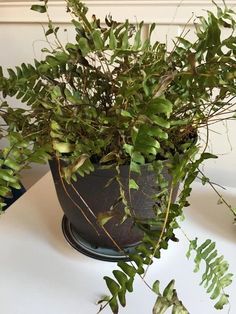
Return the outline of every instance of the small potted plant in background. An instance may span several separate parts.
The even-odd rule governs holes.
[[[7,101],[2,101],[0,113],[7,126],[2,129],[2,136],[9,138],[9,145],[1,151],[0,166],[0,193],[3,198],[11,194],[11,189],[19,187],[20,171],[33,162],[39,163],[49,160],[59,200],[65,213],[63,221],[63,231],[68,241],[79,251],[99,259],[118,261],[118,269],[113,272],[114,278],[104,277],[111,295],[101,300],[101,311],[108,303],[114,313],[118,313],[119,305],[126,306],[126,293],[132,291],[135,275],[144,278],[154,258],[160,258],[162,249],[168,249],[169,241],[177,241],[174,230],[179,227],[179,218],[183,216],[191,190],[191,185],[196,177],[201,177],[203,183],[213,184],[204,175],[199,167],[207,158],[217,158],[206,151],[207,145],[203,147],[199,141],[199,130],[219,121],[227,120],[235,114],[234,101],[236,94],[236,71],[235,52],[236,48],[234,12],[226,7],[217,7],[217,16],[208,11],[208,18],[200,17],[196,26],[197,39],[191,43],[182,36],[176,38],[173,50],[168,52],[165,44],[159,42],[151,43],[151,38],[155,25],[150,26],[148,37],[143,43],[141,36],[143,24],[133,25],[128,22],[119,23],[108,17],[103,25],[94,15],[91,22],[88,17],[87,8],[81,1],[67,0],[67,9],[73,17],[72,22],[76,32],[75,42],[63,46],[59,40],[58,29],[50,19],[45,34],[47,38],[54,36],[57,45],[46,50],[46,57],[41,61],[35,60],[34,64],[24,63],[14,69],[8,69],[5,75],[0,67],[0,89],[3,97],[16,97],[26,104],[26,109],[12,108]],[[214,243],[207,239],[201,246],[196,240],[190,241],[188,257],[193,250],[196,254],[195,261],[197,270],[201,262],[207,263],[202,279],[207,291],[216,302],[215,307],[220,310],[228,301],[228,296],[223,290],[232,282],[232,274],[228,273],[228,263],[218,255]],[[151,288],[158,297],[152,313],[164,313],[169,307],[173,307],[173,313],[189,313],[178,298],[172,280],[161,295],[156,280]],[[43,4],[31,6],[33,10],[43,13],[47,12],[48,5],[46,0]],[[223,40],[221,34],[221,27],[231,29],[230,35]],[[181,182],[181,186],[177,199],[176,194]],[[228,206],[234,216],[234,209]]]

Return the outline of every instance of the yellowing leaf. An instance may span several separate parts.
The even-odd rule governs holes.
[[[87,154],[83,154],[73,163],[72,168],[72,172],[76,172],[84,163],[89,157]]]
[[[73,151],[75,146],[72,144],[65,142],[53,142],[53,149],[61,153],[69,153]]]
[[[136,183],[134,179],[130,179],[129,182],[129,188],[132,189],[138,190],[139,188],[138,184]]]
[[[114,215],[114,213],[110,211],[109,212],[105,212],[99,213],[97,217],[98,223],[102,226],[104,226]]]

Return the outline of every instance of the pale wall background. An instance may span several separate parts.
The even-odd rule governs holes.
[[[156,22],[158,25],[154,34],[157,40],[166,41],[171,45],[171,38],[179,35],[192,14],[204,14],[204,10],[215,9],[210,0],[186,0],[182,1],[176,0],[118,0],[114,1],[106,0],[87,0],[86,2],[90,9],[91,15],[95,14],[103,19],[108,12],[117,20],[123,20],[127,18],[134,22],[145,20],[147,30],[150,23]],[[40,49],[46,45],[43,33],[43,26],[46,22],[45,15],[30,11],[31,4],[39,2],[27,1],[0,1],[0,64],[5,68],[14,66],[23,62],[30,62],[35,58],[41,58],[42,56]],[[213,181],[226,186],[236,186],[236,120],[225,125],[217,125],[211,133],[210,150],[214,153],[219,154],[220,158],[216,161],[212,161],[207,163],[204,168],[205,172],[210,175]],[[50,15],[53,21],[61,26],[61,37],[64,42],[73,41],[73,32],[70,27],[68,14],[65,13],[65,8],[64,1],[59,1],[49,0],[50,8]],[[23,182],[28,187],[38,180],[48,170],[48,166],[33,166],[33,170],[24,172],[23,175]],[[190,37],[194,36],[194,27],[192,21],[188,26],[191,30],[188,36]],[[229,7],[236,7],[236,0],[232,1],[226,1]],[[222,1],[215,1],[221,4]]]

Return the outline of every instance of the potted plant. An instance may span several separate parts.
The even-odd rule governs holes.
[[[214,188],[210,180],[202,173],[200,166],[205,159],[217,157],[206,151],[207,147],[199,142],[199,130],[219,121],[230,119],[235,113],[234,107],[236,70],[235,55],[236,44],[234,12],[226,7],[217,7],[217,16],[208,11],[208,18],[200,17],[196,26],[197,39],[191,43],[183,36],[177,37],[172,51],[168,52],[165,44],[158,42],[152,43],[151,38],[155,25],[151,25],[147,39],[143,42],[141,37],[143,24],[133,25],[128,22],[118,23],[108,16],[103,26],[95,15],[89,20],[86,6],[78,0],[67,0],[67,9],[73,16],[72,22],[76,32],[75,42],[62,45],[59,39],[58,30],[49,18],[48,28],[45,32],[46,37],[54,36],[56,44],[45,50],[47,56],[41,61],[35,60],[34,64],[24,63],[14,69],[8,69],[5,75],[0,67],[0,88],[3,97],[15,97],[27,105],[25,109],[11,107],[8,100],[1,103],[0,113],[7,126],[1,129],[2,136],[8,137],[9,145],[1,151],[0,166],[0,194],[2,198],[10,196],[12,188],[19,188],[20,171],[33,162],[41,163],[49,160],[59,200],[65,213],[63,221],[63,230],[68,241],[76,248],[86,254],[101,259],[118,261],[119,270],[113,270],[114,278],[104,277],[112,295],[101,300],[101,311],[108,303],[114,314],[118,312],[119,304],[125,306],[126,291],[132,291],[134,276],[144,277],[154,258],[160,258],[162,250],[168,248],[169,241],[177,241],[175,234],[191,191],[191,185],[197,176]],[[228,301],[228,295],[223,291],[232,281],[227,262],[218,256],[214,243],[207,239],[202,245],[190,239],[188,257],[193,249],[196,254],[195,261],[197,270],[201,262],[205,262],[207,266],[202,278],[208,292],[216,302],[215,307],[220,310]],[[172,280],[161,295],[156,280],[151,288],[158,296],[152,313],[163,313],[173,305],[173,313],[189,313],[178,298]],[[33,10],[43,13],[47,12],[47,0],[43,4],[31,6]],[[231,29],[230,35],[223,40],[221,34],[221,27]],[[176,194],[181,182],[181,186],[177,199]],[[234,216],[236,211],[228,205]]]

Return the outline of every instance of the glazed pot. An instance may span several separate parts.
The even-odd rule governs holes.
[[[96,250],[105,251],[109,250],[118,251],[117,245],[123,250],[128,250],[138,244],[142,240],[143,234],[139,228],[133,224],[133,219],[129,218],[122,223],[121,222],[124,212],[124,206],[122,202],[119,198],[120,194],[119,185],[116,180],[112,180],[117,174],[115,169],[99,169],[95,164],[95,171],[89,175],[84,177],[78,176],[77,181],[71,184],[67,184],[60,176],[60,169],[63,165],[63,162],[53,159],[49,162],[58,198],[65,215],[64,222],[64,230],[67,234],[68,240],[68,231],[73,233],[75,238],[79,239],[83,242],[85,247],[89,245],[89,250]],[[131,190],[129,196],[128,190],[129,166],[125,165],[120,167],[120,175],[126,196],[130,201],[134,213],[136,218],[151,218],[154,214],[152,209],[154,202],[150,196],[157,192],[155,188],[155,180],[153,172],[148,170],[148,166],[142,166],[141,175],[135,174],[133,177],[139,186],[139,190]],[[110,210],[113,208],[114,215],[104,226],[106,230],[111,236],[114,241],[113,242],[104,230],[98,223],[95,217]],[[75,248],[72,242],[70,234],[69,241]],[[162,174],[169,178],[167,173]],[[174,192],[176,198],[177,189]]]

